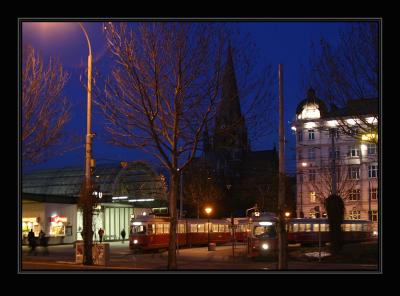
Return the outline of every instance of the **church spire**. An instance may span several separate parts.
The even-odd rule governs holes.
[[[244,116],[242,116],[238,90],[234,66],[232,48],[230,43],[227,50],[227,58],[223,76],[221,100],[217,111],[215,124],[214,149],[242,150],[246,151],[248,146],[247,137],[245,130],[245,125]]]

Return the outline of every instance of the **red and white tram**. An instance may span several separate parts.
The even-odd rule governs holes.
[[[229,226],[230,224],[227,220],[219,219],[184,219],[178,220],[177,231],[177,245],[182,246],[203,245],[209,243],[223,244],[231,241],[231,230]],[[131,220],[131,227],[129,241],[130,248],[134,250],[144,250],[168,248],[170,227],[170,219],[167,217],[142,216]]]
[[[320,240],[322,244],[330,241],[328,219],[326,218],[309,219],[305,218],[295,218],[289,220],[287,224],[288,236],[288,243],[299,243],[303,245],[315,245],[319,243]],[[373,239],[372,221],[363,220],[344,220],[342,224],[343,238],[343,243],[367,241]]]
[[[276,224],[277,224],[277,219],[275,215],[270,213],[266,213],[260,216],[255,216],[250,219],[248,227],[249,229],[247,240],[248,244],[248,254],[250,257],[263,256],[276,256],[278,251],[278,244]]]

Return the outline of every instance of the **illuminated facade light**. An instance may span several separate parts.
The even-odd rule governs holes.
[[[143,202],[150,201],[154,201],[154,199],[129,199],[128,202]]]
[[[294,126],[293,126],[290,128],[294,131],[296,131],[296,127]]]
[[[308,129],[315,128],[316,127],[316,123],[314,122],[308,122],[304,124],[304,128]]]
[[[274,223],[267,221],[262,221],[258,223],[260,224],[258,225],[265,226],[270,226]]]
[[[320,115],[319,106],[316,104],[312,103],[310,104],[306,104],[303,109],[302,113],[298,116],[298,119],[317,119],[321,117]]]
[[[376,140],[377,138],[377,134],[371,133],[370,134],[366,134],[362,135],[362,141],[367,141]]]
[[[112,197],[113,201],[114,200],[128,199],[128,196],[119,196],[115,197]]]
[[[347,119],[346,122],[350,125],[355,125],[357,123],[356,120],[352,119]]]
[[[338,125],[338,121],[336,120],[329,120],[331,121],[327,121],[326,124],[328,127],[336,127]]]
[[[304,161],[302,164],[303,167],[306,167],[307,165],[306,161],[305,163]]]
[[[132,225],[137,226],[142,225],[142,222],[133,222]]]

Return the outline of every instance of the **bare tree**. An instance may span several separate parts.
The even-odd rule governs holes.
[[[316,198],[322,206],[326,206],[325,202],[328,197],[333,194],[332,171],[331,161],[326,161],[319,167],[316,178],[309,181],[308,185],[309,191],[315,192]],[[336,184],[337,196],[340,196],[343,200],[347,200],[351,191],[355,188],[358,183],[358,180],[351,178],[351,174],[349,172],[349,167],[344,160],[339,160],[341,161],[337,161],[336,168]]]
[[[98,102],[108,122],[106,128],[111,135],[112,143],[126,147],[139,148],[156,157],[169,172],[170,179],[169,205],[171,221],[168,257],[168,269],[176,269],[176,233],[177,213],[176,208],[179,183],[179,171],[183,170],[192,160],[197,150],[202,130],[219,97],[220,91],[224,37],[216,24],[172,23],[137,23],[130,27],[125,22],[117,25],[108,24],[106,35],[109,49],[114,59],[111,75],[105,82],[104,98],[99,96]]]
[[[64,97],[62,92],[68,80],[68,74],[57,59],[50,58],[47,67],[43,59],[37,54],[32,46],[27,45],[23,50],[22,74],[22,157],[25,163],[34,163],[42,161],[51,156],[61,153],[63,151],[54,149],[60,142],[63,136],[63,128],[70,118],[70,106],[66,97]]]
[[[313,45],[310,63],[311,67],[311,71],[305,76],[312,86],[317,89],[321,97],[333,106],[337,106],[337,109],[332,110],[338,122],[338,127],[342,133],[364,141],[377,143],[378,120],[379,84],[379,47],[378,22],[362,22],[358,23],[354,23],[349,30],[341,32],[339,41],[337,46],[333,46],[325,39],[321,39],[319,49],[319,53]],[[354,99],[367,99],[374,98],[378,99],[376,102],[369,100],[364,100],[359,104],[355,104]],[[346,107],[347,111],[345,116],[340,111],[341,107]]]
[[[190,165],[184,174],[184,189],[185,203],[188,208],[195,210],[198,219],[200,216],[200,209],[207,204],[212,204],[221,200],[224,193],[223,188],[217,181],[214,175],[212,175],[208,169],[200,165],[195,167],[191,166]]]

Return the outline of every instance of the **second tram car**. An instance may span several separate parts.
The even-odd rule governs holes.
[[[177,245],[182,246],[203,245],[209,243],[223,244],[231,241],[231,232],[228,220],[218,219],[184,219],[178,220],[177,229]],[[165,217],[143,216],[131,220],[131,228],[129,240],[129,247],[134,250],[144,250],[168,248],[169,243],[170,219]]]
[[[287,224],[288,238],[288,243],[299,243],[303,245],[315,245],[319,243],[320,240],[322,244],[328,243],[330,239],[329,234],[329,224],[327,218],[294,218],[289,220]],[[342,224],[343,238],[343,243],[367,241],[373,239],[372,222],[365,220],[344,220]]]

